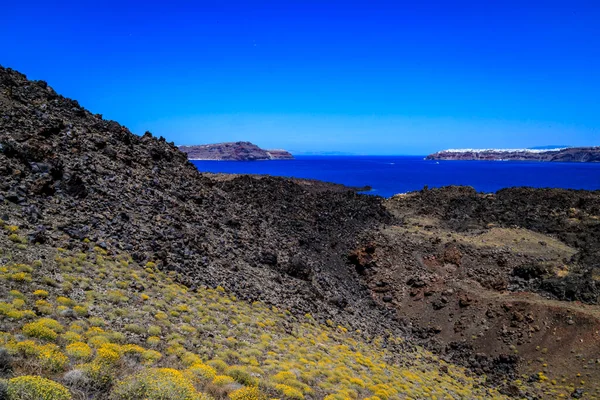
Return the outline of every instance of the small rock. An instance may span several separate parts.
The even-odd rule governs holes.
[[[459,299],[459,306],[463,308],[467,307],[471,305],[473,301],[468,295],[461,295]]]

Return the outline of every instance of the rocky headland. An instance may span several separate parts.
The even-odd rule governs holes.
[[[394,196],[390,199],[364,195],[339,185],[264,176],[201,174],[176,145],[149,133],[136,136],[125,127],[86,110],[75,101],[59,95],[43,81],[31,81],[18,72],[0,67],[0,284],[0,390],[7,389],[11,400],[26,392],[30,399],[51,390],[57,399],[167,398],[172,399],[358,399],[445,398],[593,398],[600,393],[599,305],[600,285],[600,192],[551,189],[511,188],[483,195],[468,187],[449,187]],[[164,393],[172,387],[180,396]]]
[[[431,160],[472,160],[495,161],[530,161],[553,162],[600,162],[600,147],[569,147],[571,148],[549,149],[456,149],[444,150],[427,156],[426,159]]]
[[[234,161],[247,161],[270,160],[285,160],[294,159],[293,155],[285,150],[278,149],[276,150],[264,150],[251,142],[231,142],[212,144],[184,146],[179,146],[179,150],[187,154],[189,160],[211,160]]]

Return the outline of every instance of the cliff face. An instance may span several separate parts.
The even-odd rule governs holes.
[[[287,151],[282,149],[274,149],[272,150],[266,150],[266,152],[270,155],[271,159],[294,159],[293,155]]]
[[[222,143],[202,145],[180,146],[179,149],[183,152],[187,154],[190,160],[211,160],[240,161],[271,160],[276,159],[293,159],[293,156],[288,152],[284,150],[265,150],[250,142],[230,142],[226,143]]]
[[[491,161],[495,160],[512,161],[532,161],[555,162],[600,162],[600,147],[578,147],[572,148],[546,150],[535,150],[519,149],[511,150],[495,149],[477,150],[473,149],[457,150],[446,150],[435,153],[426,157],[429,160],[482,160]]]

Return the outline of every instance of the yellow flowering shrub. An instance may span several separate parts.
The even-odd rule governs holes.
[[[103,335],[106,333],[102,328],[95,326],[93,326],[86,331],[85,334],[88,338],[99,335]]]
[[[7,396],[9,400],[70,400],[71,396],[68,390],[63,386],[58,383],[39,376],[20,376],[9,380],[7,387]]]
[[[11,280],[20,283],[28,283],[32,281],[32,277],[31,274],[24,272],[16,272],[18,273],[14,273],[9,276]]]
[[[225,371],[229,367],[225,361],[218,359],[214,359],[207,362],[207,364],[211,366],[216,370],[221,373]]]
[[[98,348],[105,344],[106,344],[110,343],[110,339],[107,336],[103,335],[97,335],[88,339],[87,341],[89,345],[95,348]]]
[[[279,383],[285,383],[289,381],[293,381],[296,380],[296,375],[293,373],[289,371],[282,371],[280,372],[279,372],[273,376],[272,375],[272,380]]]
[[[98,362],[102,362],[110,364],[116,363],[121,357],[122,352],[118,345],[113,344],[109,343],[105,343],[98,348],[97,353],[96,359]]]
[[[276,390],[282,394],[287,399],[301,400],[305,399],[303,393],[299,390],[290,386],[283,384],[279,384],[275,385],[275,390]]]
[[[13,346],[8,346],[8,350],[16,354],[20,354],[24,356],[37,356],[40,352],[41,346],[37,345],[34,341],[30,340],[25,340],[27,341],[22,341],[17,343]]]
[[[84,372],[91,381],[91,386],[98,390],[102,390],[109,387],[113,381],[113,374],[109,365],[101,363],[95,362],[80,364],[75,367]]]
[[[88,315],[88,309],[84,306],[77,306],[73,307],[73,310],[76,314],[77,315],[81,317],[84,317]]]
[[[113,398],[119,400],[197,400],[199,395],[190,381],[181,372],[174,369],[166,368],[153,368],[144,370],[137,374],[130,376],[119,382],[115,386],[112,393]]]
[[[19,228],[15,225],[7,225],[4,227],[8,232],[12,233],[17,232]]]
[[[24,305],[20,299],[16,299],[11,303],[0,302],[0,315],[3,315],[10,319],[16,320],[27,319],[31,319],[36,317],[36,314],[31,310],[20,310],[17,308],[22,308]]]
[[[186,351],[180,355],[180,359],[182,363],[183,364],[187,366],[191,366],[195,364],[202,364],[202,360],[201,359],[198,355],[191,352]]]
[[[69,361],[67,356],[62,353],[56,345],[52,344],[48,344],[41,347],[38,357],[39,362],[42,368],[49,371],[54,372],[62,371]]]
[[[131,355],[138,354],[143,354],[146,350],[146,349],[138,345],[132,344],[125,344],[127,345],[120,346],[120,349],[123,354],[127,354]]]
[[[240,389],[234,391],[229,394],[229,398],[232,400],[263,400],[267,398],[260,392],[258,388],[254,386],[249,387],[244,387]]]
[[[165,313],[161,311],[160,311],[153,316],[158,320],[161,321],[168,319],[168,315]]]
[[[12,305],[15,309],[19,310],[24,308],[26,304],[24,300],[21,298],[16,298],[12,301]]]
[[[41,314],[48,315],[53,313],[54,308],[51,303],[45,300],[37,300],[35,303],[35,307],[37,311]]]
[[[71,324],[68,329],[71,331],[81,334],[84,330],[81,324],[76,322],[75,322]]]
[[[142,359],[146,362],[144,363],[150,364],[154,363],[158,361],[162,358],[162,354],[160,352],[153,350],[146,350],[146,351],[142,353]]]
[[[75,332],[71,331],[68,331],[61,335],[61,339],[68,343],[71,343],[78,342],[82,340],[82,336],[79,334]]]
[[[66,348],[66,352],[68,356],[79,359],[86,359],[90,358],[92,354],[92,350],[88,344],[81,342],[75,342],[70,344]]]
[[[56,302],[61,305],[64,306],[68,307],[72,307],[75,303],[73,300],[63,296],[60,296],[56,298]]]
[[[224,386],[232,383],[236,381],[235,380],[229,376],[225,375],[218,375],[216,376],[215,376],[212,382],[214,385],[219,386]]]
[[[23,326],[22,331],[25,335],[41,339],[50,340],[55,340],[60,332],[64,329],[62,325],[57,321],[53,319],[47,318],[42,318],[34,322],[29,323]]]
[[[203,363],[195,363],[186,370],[187,372],[191,373],[195,380],[201,381],[211,381],[217,376],[216,370],[212,367]]]
[[[42,290],[40,289],[33,292],[33,295],[40,298],[46,298],[48,296],[48,292],[46,290]]]

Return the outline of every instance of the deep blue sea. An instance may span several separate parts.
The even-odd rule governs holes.
[[[425,161],[422,156],[296,156],[296,160],[282,160],[243,162],[235,161],[192,161],[201,172],[264,174],[279,176],[316,179],[353,186],[370,186],[374,189],[367,193],[388,197],[398,193],[420,190],[426,185],[431,188],[449,185],[469,185],[481,192],[494,192],[502,188],[518,186],[565,188],[600,190],[600,163],[571,163],[480,161]]]

